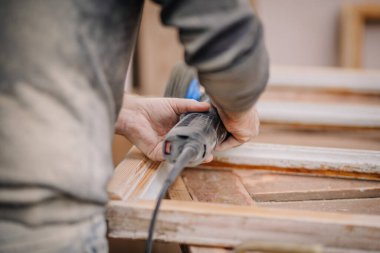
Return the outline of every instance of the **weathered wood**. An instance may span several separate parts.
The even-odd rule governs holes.
[[[195,246],[191,246],[190,248],[189,246],[189,253],[233,253],[233,251],[231,250],[226,249],[222,248],[208,247]]]
[[[356,178],[376,180],[380,180],[380,152],[376,151],[350,150],[281,145],[259,144],[248,143],[237,148],[225,152],[215,153],[215,162],[199,165],[200,168],[236,169],[237,168],[263,170],[269,170],[286,173],[290,172],[338,177]],[[155,199],[165,179],[171,168],[167,163],[161,163],[148,161],[139,151],[134,148],[129,153],[124,161],[117,167],[111,180],[108,186],[108,192],[111,199]]]
[[[254,202],[245,188],[237,176],[232,171],[215,171],[196,169],[187,169],[182,173],[183,179],[193,199],[193,200],[205,202],[221,203],[239,205],[254,205]]]
[[[305,210],[325,212],[334,212],[356,214],[380,215],[380,198],[365,198],[361,199],[343,199],[327,200],[299,201],[277,202],[257,202],[258,206],[270,208],[290,209],[299,210]]]
[[[125,159],[117,166],[111,179],[108,184],[107,189],[110,199],[125,199],[124,196],[129,196],[143,178],[147,175],[152,174],[155,163],[147,159],[136,147],[132,147],[128,153]]]
[[[268,84],[270,88],[294,88],[298,90],[307,89],[325,91],[337,93],[369,94],[371,95],[376,94],[380,94],[380,71],[336,68],[330,67],[316,67],[294,66],[281,66],[271,65],[271,73]]]
[[[380,106],[370,105],[335,104],[320,104],[304,102],[274,101],[259,101],[257,105],[257,109],[260,116],[260,120],[265,123],[279,124],[306,125],[323,128],[329,127],[350,128],[363,128],[376,129],[380,128]]]
[[[369,198],[380,197],[380,183],[378,182],[361,180],[343,179],[319,177],[315,177],[295,175],[286,175],[277,173],[265,172],[260,172],[249,170],[235,170],[234,173],[239,176],[241,181],[246,189],[254,200],[263,202],[268,201],[289,201],[312,200],[346,199],[359,198]]]
[[[380,180],[380,151],[357,150],[326,148],[321,148],[301,146],[249,143],[247,143],[239,147],[223,152],[215,152],[213,162],[200,165],[201,168],[236,169],[247,169],[270,170],[278,172],[291,172],[304,174],[363,179]]]
[[[361,215],[328,213],[253,207],[249,206],[240,206],[168,200],[164,200],[161,207],[156,226],[156,239],[167,241],[191,244],[229,247],[233,247],[245,241],[251,240],[283,242],[301,244],[322,244],[325,248],[342,249],[371,250],[380,251],[380,217],[371,215]],[[136,239],[146,238],[148,226],[155,201],[136,201],[132,202],[110,201],[107,210],[107,216],[109,227],[109,236],[118,238],[122,237]]]
[[[260,134],[254,140],[254,142],[263,143],[267,143],[287,145],[296,145],[309,146],[322,147],[356,149],[373,150],[380,151],[380,130],[376,129],[363,131],[360,131],[353,129],[343,131],[340,129],[325,129],[295,128],[292,126],[261,124],[260,129]]]
[[[171,187],[169,188],[168,193],[169,199],[177,200],[190,201],[192,200],[192,198],[188,191],[184,182],[181,176],[179,176],[175,181]]]

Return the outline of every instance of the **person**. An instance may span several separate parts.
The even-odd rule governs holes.
[[[125,136],[152,160],[162,160],[161,144],[164,134],[178,121],[180,113],[208,110],[211,105],[191,100],[171,98],[148,98],[128,95],[123,92],[124,80],[132,50],[135,44],[143,4],[143,0],[66,0],[1,0],[0,5],[0,144],[0,252],[107,252],[106,229],[104,211],[107,200],[106,186],[113,169],[111,157],[111,143],[114,132]],[[259,121],[254,106],[268,79],[268,58],[264,43],[262,25],[246,0],[156,0],[162,9],[161,18],[165,25],[175,27],[185,51],[184,58],[187,64],[197,69],[198,75],[231,136],[217,149],[228,149],[250,140],[257,134]]]

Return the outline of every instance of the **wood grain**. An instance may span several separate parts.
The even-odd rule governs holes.
[[[187,169],[182,173],[183,179],[193,199],[197,201],[241,205],[254,205],[254,202],[238,177],[232,171],[215,171],[196,169]]]
[[[364,28],[366,21],[380,21],[380,5],[375,3],[365,3],[356,5],[352,4],[348,4],[343,8],[341,17],[340,52],[340,64],[342,67],[353,68],[362,68],[362,52],[364,36]]]
[[[325,200],[303,201],[276,202],[257,202],[258,206],[269,208],[291,209],[300,210],[305,210],[325,212],[334,212],[356,214],[380,215],[380,198],[367,198],[363,199],[345,199]]]
[[[179,176],[175,181],[168,191],[168,195],[169,199],[177,200],[190,201],[192,200],[192,198],[188,191],[184,182],[181,176]]]
[[[279,101],[274,101],[260,100],[257,104],[257,109],[261,121],[265,123],[301,125],[320,127],[332,127],[346,129],[344,128],[375,129],[380,129],[380,110],[380,106],[376,105],[357,105],[345,103],[322,103],[318,104],[309,102]]]
[[[371,130],[356,130],[354,129],[342,131],[341,129],[314,129],[301,127],[273,125],[261,124],[260,129],[260,134],[252,141],[260,143],[265,143],[289,145],[295,145],[336,148],[357,149],[371,150],[380,151],[380,130],[373,129]]]
[[[232,252],[234,251],[223,248],[207,247],[196,246],[193,246],[189,247],[189,253],[234,253]]]
[[[200,165],[199,168],[222,169],[245,169],[268,170],[285,173],[295,173],[336,177],[363,179],[380,180],[380,151],[359,150],[322,148],[298,146],[251,143],[247,143],[236,148],[223,152],[215,152],[213,162]]]
[[[315,212],[284,209],[264,208],[249,206],[239,206],[211,203],[165,200],[162,203],[156,226],[156,239],[166,241],[190,244],[229,247],[233,247],[243,242],[250,240],[283,242],[299,244],[322,244],[325,248],[366,250],[380,251],[380,217],[372,215],[362,215],[352,214]],[[149,223],[154,205],[154,201],[136,201],[132,202],[116,201],[110,201],[107,208],[107,216],[110,237],[139,239],[146,238]]]
[[[345,199],[368,198],[380,197],[380,182],[360,180],[342,179],[333,178],[315,177],[295,175],[288,175],[276,173],[264,172],[258,172],[247,170],[235,170],[234,173],[239,176],[241,181],[246,189],[254,200],[263,202],[268,201],[290,201],[313,200]]]
[[[374,70],[353,69],[349,69],[333,67],[320,67],[275,65],[271,65],[270,73],[271,73],[268,84],[268,88],[283,88],[283,90],[295,90],[299,93],[309,90],[315,93],[322,92],[331,93],[335,95],[340,94],[357,94],[376,95],[380,94],[380,86],[378,85],[380,81],[380,71]]]

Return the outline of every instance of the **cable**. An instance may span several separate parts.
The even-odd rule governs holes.
[[[182,171],[189,161],[197,155],[197,151],[195,147],[191,145],[186,145],[181,153],[178,157],[171,171],[166,179],[160,192],[158,196],[155,208],[153,212],[148,231],[148,236],[145,247],[145,253],[151,253],[153,244],[153,236],[155,224],[159,209],[162,200],[165,196],[167,191],[172,184],[178,176]]]

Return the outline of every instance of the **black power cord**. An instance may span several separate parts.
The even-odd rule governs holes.
[[[153,236],[156,220],[161,202],[165,196],[167,191],[172,184],[182,171],[187,164],[198,154],[195,146],[191,145],[186,145],[181,153],[176,160],[173,167],[165,181],[161,190],[158,196],[155,208],[153,212],[148,231],[148,236],[145,247],[145,253],[151,253],[153,244]]]

